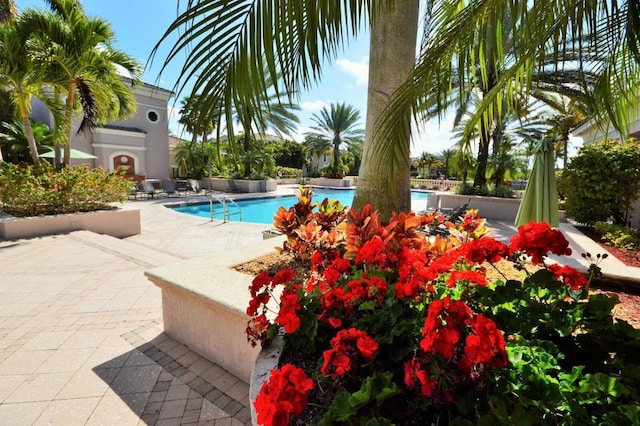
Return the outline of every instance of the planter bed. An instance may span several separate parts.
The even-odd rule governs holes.
[[[119,238],[140,234],[141,230],[140,219],[140,210],[103,210],[92,212],[45,216],[18,218],[7,215],[0,217],[0,238],[8,240],[37,237],[41,236],[65,233],[81,230],[86,230]]]

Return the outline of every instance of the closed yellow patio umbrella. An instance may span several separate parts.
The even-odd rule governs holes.
[[[557,193],[557,185],[555,173],[554,144],[551,138],[546,137],[536,146],[534,163],[523,198],[517,213],[515,221],[516,226],[520,226],[528,223],[531,221],[548,223],[552,227],[558,227],[559,223]]]

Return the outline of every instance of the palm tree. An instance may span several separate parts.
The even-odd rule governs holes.
[[[257,139],[257,135],[262,135],[266,134],[268,129],[273,130],[278,137],[282,138],[293,135],[299,122],[297,115],[293,111],[300,109],[296,104],[288,103],[283,103],[279,101],[280,96],[276,93],[273,93],[262,102],[255,104],[251,102],[243,103],[237,103],[234,108],[236,121],[243,128],[242,141],[243,153],[246,161],[243,161],[244,167],[243,176],[247,178],[251,176],[252,165],[249,154],[252,150],[252,146],[251,142],[252,138]],[[228,125],[228,129],[233,135],[233,127]],[[273,87],[269,82],[268,86]]]
[[[24,125],[22,120],[17,119],[10,122],[4,122],[0,123],[0,146],[6,154],[6,160],[14,163],[25,162],[29,162],[30,158],[30,153]],[[53,140],[53,133],[47,124],[35,122],[33,119],[30,119],[35,143],[39,152],[45,147],[50,147]]]
[[[317,114],[313,114],[312,119],[316,125],[311,127],[312,131],[308,132],[305,136],[310,136],[318,143],[325,141],[331,146],[333,154],[331,166],[331,172],[333,176],[337,176],[340,163],[340,150],[341,146],[348,147],[362,142],[363,130],[358,127],[360,120],[360,113],[353,106],[342,103],[332,104],[329,109],[325,107]]]
[[[485,1],[429,2],[425,10],[425,30],[420,57],[415,61],[418,0],[399,0],[391,2],[309,1],[292,2],[283,0],[271,2],[269,8],[258,7],[258,0],[232,3],[212,0],[189,0],[187,8],[166,31],[159,44],[179,31],[178,39],[163,65],[167,65],[184,49],[191,49],[177,87],[193,82],[194,91],[208,94],[201,107],[207,109],[223,97],[228,107],[237,99],[250,104],[266,97],[265,81],[283,75],[279,83],[290,97],[301,87],[308,87],[319,78],[323,60],[334,60],[337,50],[362,30],[364,17],[371,17],[370,78],[363,162],[354,206],[358,208],[369,201],[388,218],[389,207],[409,210],[409,166],[410,116],[419,119],[428,111],[443,111],[453,102],[462,104],[470,86],[477,87],[478,77],[486,89],[465,130],[467,134],[480,125],[486,134],[493,115],[508,105],[516,105],[530,90],[534,73],[548,67],[551,56],[558,70],[572,67],[581,78],[587,66],[595,79],[578,78],[573,81],[593,104],[604,103],[599,114],[608,116],[617,128],[625,128],[627,113],[635,103],[640,79],[640,29],[634,23],[640,19],[640,11],[633,2],[618,0],[603,2],[541,0],[536,2],[491,0]],[[517,47],[505,72],[491,73],[491,65],[502,65],[508,48],[501,33],[507,25],[512,27],[510,44]],[[551,84],[563,84],[560,78]]]
[[[316,170],[319,163],[319,157],[330,151],[332,147],[332,143],[329,139],[320,137],[314,134],[307,134],[302,144],[305,150],[305,155],[308,159],[312,168],[316,163]]]
[[[0,23],[0,89],[6,90],[10,92],[13,105],[23,124],[31,158],[34,165],[39,163],[38,153],[29,117],[31,110],[31,100],[34,95],[41,95],[43,84],[45,80],[42,64],[36,62],[43,58],[36,57],[34,50],[38,48],[33,40],[25,36],[21,20],[16,23],[6,22]]]
[[[449,175],[449,168],[453,158],[456,152],[457,151],[452,148],[448,149],[446,149],[440,152],[439,157],[440,161],[443,163],[444,167],[444,175],[445,179],[448,179]]]
[[[553,108],[555,113],[547,120],[547,124],[550,126],[549,135],[556,139],[556,151],[561,150],[563,161],[563,169],[567,168],[568,156],[568,146],[570,132],[586,121],[587,114],[585,106],[574,100],[561,96],[556,96],[547,98],[546,103]]]
[[[140,79],[141,67],[137,61],[125,53],[112,47],[114,35],[108,22],[100,18],[92,18],[87,16],[79,3],[75,0],[45,0],[52,10],[51,14],[40,10],[25,10],[20,17],[31,31],[44,34],[50,42],[52,66],[48,69],[51,79],[58,82],[59,87],[64,87],[66,99],[64,104],[62,122],[56,122],[57,130],[64,129],[64,164],[69,165],[70,155],[71,124],[75,109],[80,106],[82,110],[82,119],[77,132],[89,130],[100,123],[129,117],[135,113],[136,103],[132,88]],[[119,75],[118,68],[125,70],[131,75],[125,80]]]
[[[9,21],[10,22],[14,22],[16,18],[17,13],[17,9],[14,0],[0,0],[0,23]]]

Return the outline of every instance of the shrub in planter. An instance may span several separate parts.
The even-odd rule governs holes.
[[[569,255],[568,243],[562,233],[541,222],[521,226],[508,246],[486,235],[484,223],[473,210],[466,213],[458,226],[448,222],[450,237],[429,240],[418,230],[439,218],[395,213],[389,223],[382,223],[371,208],[348,212],[346,220],[327,231],[314,223],[315,217],[307,215],[309,204],[306,200],[290,209],[290,235],[298,235],[302,243],[288,243],[289,250],[301,249],[309,259],[310,277],[300,281],[289,268],[272,275],[261,272],[250,287],[248,338],[254,344],[268,345],[275,334],[284,333],[286,360],[263,386],[255,402],[258,422],[265,425],[308,424],[390,425],[453,424],[636,424],[640,411],[640,331],[612,317],[611,310],[617,301],[603,294],[589,295],[589,279],[570,267],[545,263],[546,254]],[[501,259],[523,270],[523,280],[488,279],[487,271]],[[598,265],[592,265],[591,276],[598,273]],[[287,225],[283,210],[280,225]]]
[[[131,182],[124,179],[120,173],[108,171],[101,168],[90,168],[86,165],[64,168],[57,170],[48,163],[44,162],[37,166],[23,164],[17,165],[5,162],[0,165],[0,210],[17,217],[24,217],[93,211],[114,208],[112,203],[123,202],[127,199],[128,193],[131,187]]]

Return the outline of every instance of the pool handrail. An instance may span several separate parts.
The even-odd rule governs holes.
[[[239,220],[242,221],[242,211],[239,205],[232,198],[224,196],[220,196],[214,193],[210,194],[210,198],[211,197],[209,201],[210,205],[210,221],[214,221],[214,216],[215,214],[213,204],[214,200],[218,202],[222,205],[223,209],[222,213],[223,215],[223,223],[225,223],[229,220],[231,215],[239,215]],[[228,202],[235,206],[239,210],[236,212],[230,213],[227,203]]]

